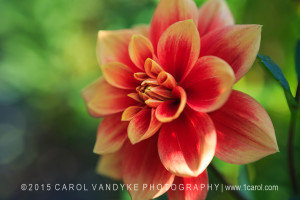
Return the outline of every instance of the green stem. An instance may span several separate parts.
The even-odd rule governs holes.
[[[298,84],[295,99],[297,103],[297,107],[291,112],[291,117],[289,129],[288,144],[288,156],[289,172],[292,186],[293,192],[294,194],[298,194],[298,186],[296,177],[296,173],[294,159],[294,139],[296,127],[297,115],[299,109],[300,93],[300,84],[298,80]]]
[[[209,168],[220,181],[225,185],[229,186],[232,184],[229,184],[220,172],[214,167],[212,163],[209,166]],[[229,190],[229,191],[236,199],[241,200],[247,200],[249,199],[245,197],[240,191],[236,190]]]

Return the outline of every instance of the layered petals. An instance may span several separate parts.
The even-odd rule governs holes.
[[[172,200],[203,200],[206,198],[208,190],[207,186],[208,184],[208,178],[207,171],[205,170],[197,177],[190,177],[186,178],[182,177],[175,177],[173,184],[177,187],[174,189],[169,189],[168,194],[169,199]]]
[[[172,96],[176,99],[172,100],[169,100],[165,101],[158,106],[155,114],[157,119],[161,122],[166,123],[164,122],[169,122],[173,120],[178,118],[183,111],[185,107],[187,98],[186,94],[183,88],[179,86],[177,86],[173,89],[172,94]]]
[[[98,154],[103,154],[112,153],[120,149],[122,146],[127,137],[127,130],[128,122],[121,122],[121,119],[122,113],[118,113],[116,114],[111,115],[104,117],[104,118],[100,124],[97,132],[97,136],[96,143],[94,148],[94,152]]]
[[[152,78],[156,78],[159,73],[163,71],[162,67],[156,62],[153,60],[149,58],[150,59],[147,59],[144,66],[146,74],[150,77]]]
[[[237,81],[248,72],[254,62],[258,52],[260,44],[261,36],[261,25],[233,25],[213,31],[201,38],[201,51],[200,56],[213,55],[223,59],[231,66],[235,74]]]
[[[195,25],[192,20],[184,20],[186,21],[181,21],[174,24],[169,27],[162,35],[159,41],[157,49],[157,55],[161,65],[164,70],[169,73],[173,75],[176,80],[179,81],[188,73],[189,73],[197,60],[199,56],[200,48],[200,39],[199,34]]]
[[[135,33],[135,31],[126,29],[122,30],[110,31],[99,31],[98,36],[97,47],[96,51],[98,60],[100,66],[107,63],[112,62],[120,62],[130,67],[133,71],[137,71],[137,69],[133,63],[132,62],[129,56],[128,49],[129,43],[133,34]]]
[[[162,123],[157,120],[155,116],[155,109],[147,108],[149,107],[145,107],[133,117],[129,124],[128,129],[128,136],[132,144],[134,144],[150,137],[158,131],[161,126]]]
[[[167,88],[172,89],[177,86],[177,82],[176,81],[172,75],[164,71],[160,72],[157,78],[158,83],[163,86]]]
[[[154,52],[153,46],[152,45],[149,39],[144,36],[140,35],[133,35],[130,42],[129,47],[129,53],[130,57],[133,62],[139,69],[144,70],[144,64],[147,58],[153,58]]]
[[[136,79],[132,78],[134,77],[133,71],[130,68],[123,64],[118,62],[113,62],[102,65],[101,67],[103,75],[106,81],[113,86],[123,89],[135,89],[139,84],[139,83]]]
[[[160,1],[154,13],[150,27],[150,40],[151,40],[154,47],[154,49],[156,49],[159,39],[165,30],[171,25],[176,22],[185,20],[189,19],[193,19],[195,24],[197,24],[198,16],[198,12],[197,7],[193,0],[160,0]]]
[[[277,143],[273,126],[269,116],[262,106],[252,98],[244,93],[232,90],[233,85],[246,74],[254,62],[259,49],[261,37],[261,25],[234,25],[234,18],[224,0],[209,0],[198,10],[194,0],[160,0],[154,14],[150,26],[137,26],[129,30],[99,31],[97,45],[97,57],[103,76],[85,89],[82,94],[89,112],[93,117],[104,117],[98,128],[94,152],[98,154],[104,154],[100,159],[96,170],[99,174],[123,181],[133,200],[154,199],[167,192],[170,200],[205,200],[208,190],[208,179],[207,168],[214,156],[226,162],[234,164],[248,164],[278,151]]]
[[[119,150],[119,151],[109,154],[102,155],[100,159],[99,160],[96,170],[97,173],[108,177],[117,180],[121,180],[122,178],[122,150]]]
[[[212,121],[206,113],[199,113],[189,109],[186,109],[177,120],[175,120],[169,123],[163,124],[159,133],[158,148],[159,155],[162,162],[166,169],[178,176],[189,177],[197,177],[203,172],[211,161],[214,155],[216,146],[216,132]]]
[[[88,110],[91,115],[95,117],[100,117],[116,113],[121,112],[127,108],[128,107],[136,104],[136,101],[131,98],[127,96],[128,92],[128,90],[119,89],[108,84],[103,78],[100,78],[97,80],[85,89],[83,90],[82,95],[85,101]]]
[[[237,91],[233,91],[230,97],[223,107],[217,111],[210,114],[211,117],[216,127],[217,133],[217,140],[216,157],[226,162],[236,164],[246,164],[255,161],[278,151],[278,148],[274,130],[271,120],[264,108],[255,100],[246,94]]]
[[[230,95],[231,89],[235,81],[234,73],[230,66],[226,62],[219,58],[212,56],[204,56],[199,59],[189,74],[184,80],[181,84],[185,90],[187,94],[187,102],[190,107],[197,111],[202,112],[210,112],[219,108],[223,105]]]
[[[167,191],[171,185],[173,181],[175,176],[164,168],[162,164],[158,155],[157,148],[157,135],[133,145],[128,145],[124,153],[123,164],[123,180],[125,184],[137,184],[141,187],[145,184],[147,186],[146,188],[140,188],[137,190],[128,190],[133,200],[148,199],[152,199],[157,197],[161,195]],[[150,185],[155,185],[154,189],[150,189]],[[156,186],[161,184],[162,185],[161,189],[156,187]]]
[[[225,1],[226,0],[209,0],[200,7],[199,12],[198,30],[201,37],[210,32],[216,29],[231,25],[234,25],[234,19],[232,14]]]

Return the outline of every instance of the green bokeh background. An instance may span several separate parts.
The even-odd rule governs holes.
[[[114,183],[114,181],[95,174],[94,170],[99,156],[92,153],[97,127],[100,119],[91,118],[86,111],[81,95],[81,90],[87,85],[101,75],[96,59],[95,51],[96,39],[98,30],[104,30],[128,28],[135,24],[149,24],[158,0],[71,0],[0,0],[0,178],[0,199],[128,199],[128,193],[121,192],[21,192],[20,183]],[[259,101],[267,110],[273,120],[280,152],[248,165],[251,184],[278,185],[279,191],[253,191],[254,199],[288,199],[292,192],[288,174],[287,153],[287,137],[289,118],[288,107],[282,89],[263,69],[257,61],[250,71],[234,88],[246,92]],[[294,63],[296,42],[300,37],[300,0],[226,0],[238,24],[263,24],[260,53],[270,56],[281,68],[289,81],[293,94],[296,89],[297,83]],[[214,158],[213,162],[230,183],[236,184],[240,166],[227,164]],[[295,150],[297,177],[300,182],[300,133],[298,125],[295,140]],[[208,199],[234,199],[229,193],[209,192]],[[218,182],[210,172],[210,183]],[[204,1],[196,0],[197,5],[201,5]]]

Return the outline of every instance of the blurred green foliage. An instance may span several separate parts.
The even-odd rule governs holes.
[[[128,28],[135,24],[149,24],[158,0],[115,0],[111,1],[103,0],[88,0],[84,1],[76,0],[0,0],[0,106],[1,117],[0,122],[1,140],[6,142],[0,143],[0,164],[3,168],[1,174],[25,161],[27,163],[16,169],[16,175],[22,174],[31,167],[38,165],[39,147],[40,138],[46,138],[51,137],[55,144],[59,143],[77,152],[79,161],[84,155],[91,155],[99,120],[91,118],[87,113],[80,94],[84,87],[101,75],[100,70],[96,61],[95,50],[97,31],[103,29],[117,29]],[[263,29],[260,53],[270,56],[281,68],[289,82],[293,94],[297,83],[294,65],[295,48],[296,42],[300,37],[300,2],[296,0],[274,0],[270,1],[252,0],[227,0],[238,24],[263,24]],[[265,158],[248,166],[251,184],[279,185],[279,191],[265,192],[256,190],[253,195],[258,199],[287,199],[291,192],[287,168],[286,144],[289,115],[288,107],[282,90],[269,75],[264,72],[260,65],[256,63],[246,76],[237,84],[236,89],[246,92],[259,101],[267,110],[273,120],[280,152]],[[237,184],[239,167],[214,159],[213,162],[232,184]],[[11,184],[0,183],[0,198],[5,199],[12,196],[17,184],[26,179],[11,175],[7,176]],[[223,199],[232,198],[228,193],[210,192],[208,199]],[[300,132],[298,126],[295,142],[295,155],[300,156]],[[93,169],[98,156],[84,158],[87,165]],[[19,150],[12,153],[7,150],[7,140],[9,144],[18,146]],[[300,159],[296,159],[297,176],[300,177]],[[202,4],[204,0],[195,0],[198,6]],[[209,176],[212,183],[215,181],[213,176]],[[2,158],[11,156],[4,162]],[[128,195],[123,195],[124,199],[128,199]]]

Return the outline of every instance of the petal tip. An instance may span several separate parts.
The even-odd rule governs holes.
[[[106,34],[107,36],[108,31],[104,30],[99,30],[97,35],[98,39],[105,37]]]
[[[134,145],[138,143],[140,141],[138,140],[135,138],[134,138],[132,134],[128,134],[128,137],[131,144]]]
[[[262,29],[263,26],[258,24],[254,24],[252,25],[248,25],[249,29],[253,29],[251,30],[256,31],[259,33],[263,30]]]
[[[97,145],[97,144],[94,146],[93,153],[100,155],[104,152],[98,150]]]
[[[193,19],[188,19],[186,20],[181,21],[182,24],[195,27],[197,30],[195,22]],[[178,23],[180,23],[179,21]]]
[[[121,121],[131,121],[129,120],[128,120],[127,116],[126,118],[123,111],[123,113],[121,119]]]
[[[130,45],[132,45],[133,42],[136,42],[134,41],[140,37],[145,37],[139,34],[133,34],[131,37]]]
[[[93,149],[93,153],[98,154],[96,155],[101,155],[109,153],[113,153],[109,151],[110,150],[106,151],[105,151],[101,145],[98,144],[100,143],[96,141],[96,142]]]

